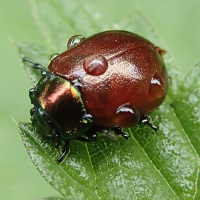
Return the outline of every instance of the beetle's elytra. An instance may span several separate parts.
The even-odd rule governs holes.
[[[166,95],[168,87],[168,77],[162,56],[165,51],[138,35],[127,31],[105,31],[86,38],[80,35],[76,35],[70,38],[68,42],[68,49],[64,52],[55,56],[48,66],[48,71],[38,64],[25,57],[24,61],[32,62],[32,66],[41,70],[42,78],[34,88],[29,91],[31,102],[34,106],[31,110],[31,119],[36,131],[44,137],[48,137],[58,143],[64,141],[63,153],[58,160],[60,162],[68,151],[70,139],[81,139],[83,135],[90,140],[95,140],[97,137],[97,132],[103,129],[112,130],[117,134],[121,134],[123,137],[128,138],[127,134],[122,132],[121,128],[128,127],[132,127],[139,123],[145,123],[154,129],[157,129],[149,121],[147,114],[157,108],[163,101]]]

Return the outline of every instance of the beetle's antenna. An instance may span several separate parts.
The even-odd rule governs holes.
[[[33,68],[40,69],[41,70],[45,70],[45,68],[41,65],[37,63],[36,63],[27,57],[24,57],[23,60],[23,62],[27,62],[31,63]]]

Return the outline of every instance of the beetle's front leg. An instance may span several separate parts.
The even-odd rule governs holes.
[[[62,153],[61,155],[57,160],[60,164],[61,162],[65,156],[69,151],[69,147],[70,141],[68,140],[66,140],[64,145],[62,149]]]

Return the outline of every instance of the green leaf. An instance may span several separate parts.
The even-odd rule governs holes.
[[[34,130],[31,124],[18,122],[17,124],[25,147],[31,159],[44,178],[67,199],[100,199],[104,200],[115,199],[133,199],[158,200],[199,199],[200,195],[199,163],[200,147],[200,83],[199,79],[200,73],[200,64],[198,64],[184,77],[181,76],[176,62],[168,52],[165,57],[165,62],[172,81],[168,94],[164,103],[155,111],[151,115],[154,124],[160,128],[156,133],[148,127],[140,125],[126,130],[131,136],[128,141],[118,136],[116,140],[111,140],[100,134],[98,141],[88,143],[77,141],[72,141],[70,147],[70,152],[60,165],[56,161],[60,154],[60,149],[55,149],[55,144],[40,137]],[[43,1],[45,0],[36,1],[32,0],[35,18],[44,33],[47,43],[47,47],[39,47],[35,45],[30,45],[17,43],[21,57],[27,56],[45,66],[48,65],[50,55],[56,52],[60,52],[66,49],[67,39],[76,34],[82,34],[86,36],[108,29],[122,29],[138,33],[152,41],[157,45],[167,50],[167,48],[162,39],[156,32],[153,26],[140,11],[135,10],[133,14],[122,20],[117,24],[107,23],[107,15],[105,19],[98,14],[93,14],[93,8],[81,3],[77,0],[71,0],[67,1],[61,0]],[[26,63],[24,67],[27,72],[32,84],[35,84],[39,78],[37,70],[31,70]]]
[[[65,200],[67,199],[56,197],[47,197],[49,198],[37,199],[38,200]]]
[[[39,26],[44,34],[44,35],[49,47],[56,52],[65,51],[67,46],[67,40],[72,36],[77,34],[87,36],[89,36],[97,31],[101,31],[110,28],[114,28],[110,26],[109,19],[106,19],[107,23],[101,19],[99,12],[93,12],[93,8],[85,2],[83,4],[81,0],[70,0],[66,1],[62,0],[58,2],[54,0],[50,2],[46,1],[39,1],[31,0],[33,9],[33,14],[35,18],[36,22]]]

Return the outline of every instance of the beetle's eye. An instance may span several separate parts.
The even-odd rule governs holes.
[[[152,77],[149,90],[149,95],[153,97],[154,98],[161,98],[159,97],[163,96],[164,90],[165,90],[165,86],[163,80],[157,72],[156,72],[154,76]]]
[[[85,37],[81,35],[75,35],[73,36],[68,40],[67,47],[69,49],[77,45],[83,41],[84,39],[85,41]]]
[[[84,60],[83,67],[86,73],[90,75],[97,76],[101,75],[105,73],[108,67],[108,63],[105,57],[101,55],[92,55],[88,57]]]

